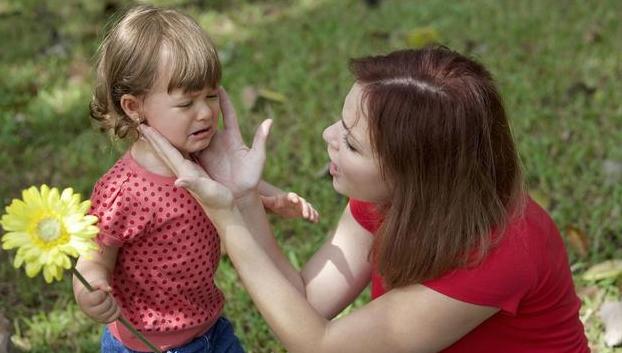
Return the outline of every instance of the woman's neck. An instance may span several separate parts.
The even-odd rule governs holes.
[[[130,152],[133,158],[138,164],[149,172],[163,176],[174,176],[173,172],[157,154],[154,149],[150,146],[148,142],[139,139],[131,145]]]

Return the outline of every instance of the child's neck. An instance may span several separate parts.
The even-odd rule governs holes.
[[[149,172],[163,176],[175,176],[173,172],[157,154],[153,148],[146,141],[139,139],[131,145],[130,152],[134,160],[142,167],[149,171]]]

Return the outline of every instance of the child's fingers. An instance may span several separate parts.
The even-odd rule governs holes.
[[[110,293],[112,292],[112,287],[107,283],[103,282],[100,282],[93,284],[92,287],[97,290],[99,290]]]
[[[314,212],[313,219],[313,223],[317,223],[319,220],[319,213],[318,211],[314,209],[313,212]]]
[[[281,197],[275,196],[274,208],[276,209],[280,209],[284,207],[285,205],[286,200],[285,199]]]
[[[84,299],[84,304],[88,306],[93,307],[101,305],[105,301],[108,296],[109,295],[105,292],[99,289],[96,290],[85,294]]]
[[[115,310],[111,316],[109,322],[115,321],[116,320],[120,317],[121,313],[121,311],[120,306],[116,305],[115,306]]]
[[[289,192],[286,197],[291,202],[295,204],[299,203],[301,200],[305,201],[300,196],[293,192]]]
[[[307,202],[302,202],[302,214],[304,219],[309,219],[310,215],[310,213],[309,206]]]
[[[313,205],[307,202],[308,203],[306,203],[309,209],[309,217],[306,219],[313,223],[317,223],[318,222],[319,214],[314,208]]]
[[[269,196],[260,196],[264,208],[271,210],[275,207],[275,203],[276,203],[275,197]]]
[[[102,322],[103,320],[106,324],[107,323],[114,321],[118,316],[120,312],[118,305],[115,304],[117,303],[112,303],[112,304],[101,316]]]
[[[115,303],[111,296],[107,296],[107,298],[100,304],[92,308],[91,313],[95,316],[102,318],[106,316],[106,313],[112,313],[110,312],[114,309]]]

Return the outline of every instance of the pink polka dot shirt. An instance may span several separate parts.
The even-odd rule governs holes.
[[[174,187],[175,177],[166,177],[154,174],[141,167],[128,152],[96,183],[91,197],[92,205],[90,213],[98,217],[100,230],[97,240],[100,245],[119,247],[117,260],[112,278],[113,295],[122,309],[122,314],[153,343],[164,350],[181,345],[206,331],[221,315],[224,302],[223,294],[214,284],[214,276],[220,257],[220,241],[216,230],[200,206],[185,189]],[[133,350],[148,351],[145,346],[121,325],[115,322],[108,325],[111,333],[126,346]]]

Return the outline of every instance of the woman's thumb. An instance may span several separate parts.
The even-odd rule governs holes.
[[[182,178],[178,178],[174,183],[174,184],[176,187],[187,188],[190,186],[190,182],[187,180]]]
[[[269,134],[273,120],[271,119],[266,119],[261,123],[257,129],[253,140],[252,149],[261,151],[265,153],[265,144]]]

